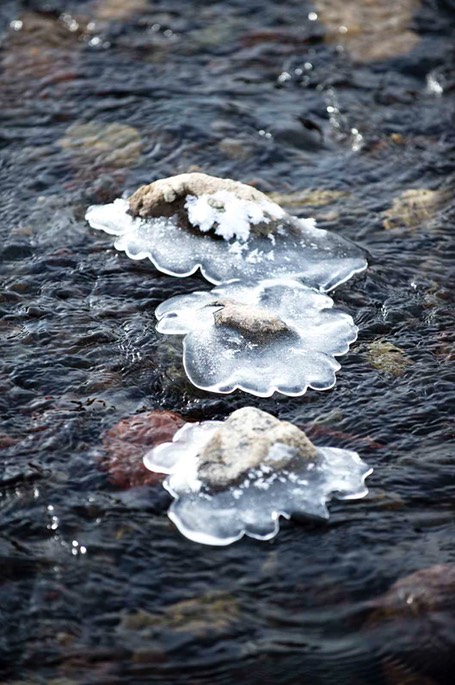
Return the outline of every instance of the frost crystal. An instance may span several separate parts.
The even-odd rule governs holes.
[[[251,227],[262,223],[266,224],[270,222],[270,215],[277,219],[285,216],[285,212],[273,202],[261,203],[238,198],[231,191],[218,191],[210,195],[203,195],[199,197],[188,196],[186,200],[185,205],[190,223],[204,233],[213,229],[215,234],[227,241],[234,240],[234,244],[245,242],[249,239]]]

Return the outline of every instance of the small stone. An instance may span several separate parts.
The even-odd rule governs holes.
[[[396,581],[385,594],[380,597],[376,602],[378,606],[378,611],[387,618],[403,616],[414,617],[435,611],[447,610],[454,605],[455,587],[455,564],[439,564],[421,569]]]
[[[149,0],[100,0],[97,5],[95,15],[96,19],[103,21],[127,21],[133,14],[146,11],[149,7]]]
[[[215,325],[220,326],[227,326],[235,329],[242,333],[254,338],[261,338],[291,331],[289,327],[277,316],[265,309],[261,307],[232,302],[221,303],[223,307],[214,314]]]
[[[231,138],[227,137],[220,140],[219,147],[220,151],[224,153],[228,158],[233,159],[244,161],[252,156],[252,151],[251,146],[248,146],[243,140],[239,139]]]
[[[344,199],[350,196],[348,192],[325,189],[305,189],[296,191],[289,193],[283,193],[275,192],[268,195],[270,200],[289,209],[295,210],[299,208],[308,206],[313,207],[321,207],[331,205],[335,203],[340,199]]]
[[[142,459],[145,453],[152,448],[162,443],[171,441],[174,435],[184,422],[180,416],[172,412],[156,410],[139,414],[123,419],[106,432],[103,439],[105,454],[101,461],[101,468],[108,473],[110,482],[122,488],[129,488],[159,482],[161,478],[144,467]]]
[[[263,411],[252,407],[246,407],[233,412],[207,443],[199,456],[198,476],[212,488],[223,489],[241,480],[250,470],[266,466],[279,470],[286,468],[296,461],[314,461],[318,455],[316,449],[303,432],[289,422],[282,421]],[[272,449],[281,446],[289,449]]]
[[[444,203],[446,197],[443,192],[422,188],[424,189],[410,189],[405,191],[393,200],[392,205],[383,215],[383,225],[386,230],[401,228],[415,229],[424,224],[429,222],[435,215],[438,210]]]
[[[138,160],[142,151],[142,140],[138,131],[133,127],[118,123],[105,124],[100,122],[91,122],[87,123],[77,123],[69,126],[64,135],[59,141],[59,145],[75,159],[82,163],[117,169],[133,166]]]
[[[220,634],[230,629],[239,616],[239,609],[237,601],[233,596],[220,592],[213,592],[201,596],[179,601],[165,608],[161,614],[154,614],[144,610],[139,610],[123,617],[118,629],[119,633],[128,637],[128,633],[133,633],[143,638],[149,638],[167,631],[178,633],[182,632],[191,634],[202,638]]]
[[[453,657],[455,645],[455,564],[437,564],[416,571],[399,579],[383,594],[372,601],[373,612],[368,616],[365,626],[369,633],[367,638],[371,641],[375,639],[380,641],[386,680],[389,685],[434,685],[441,682],[440,675],[449,673],[453,663]]]
[[[378,370],[396,377],[402,376],[406,370],[413,362],[400,348],[385,340],[378,340],[371,343],[368,347],[367,357],[370,364]]]
[[[19,442],[19,441],[20,440],[0,431],[0,450],[2,449],[6,449],[12,446],[13,446]]]

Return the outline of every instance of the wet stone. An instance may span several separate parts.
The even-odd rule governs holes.
[[[96,19],[102,21],[126,21],[133,15],[142,11],[146,11],[149,6],[148,0],[98,0],[95,13]]]
[[[239,618],[239,607],[235,598],[228,594],[220,592],[214,592],[177,602],[169,606],[160,615],[141,610],[124,616],[118,628],[119,633],[126,636],[130,633],[135,633],[145,638],[157,635],[162,635],[163,631],[180,632],[188,633],[198,637],[209,637],[214,634],[219,635],[230,629],[233,623]]]
[[[115,169],[133,166],[138,161],[142,151],[142,140],[138,131],[134,128],[125,124],[115,123],[106,124],[101,122],[90,122],[88,123],[77,123],[68,127],[64,135],[59,141],[60,146],[75,160],[79,160],[82,164],[93,164],[98,166],[114,168]]]
[[[405,191],[393,200],[392,205],[389,209],[384,212],[383,226],[387,230],[404,228],[413,230],[432,220],[447,199],[447,195],[441,191],[435,191],[423,188],[421,189],[410,189]]]
[[[299,190],[289,193],[272,192],[268,195],[269,199],[274,202],[291,210],[296,210],[302,207],[322,207],[334,204],[338,201],[350,197],[350,193],[346,192],[326,189],[309,189]]]
[[[377,600],[378,610],[377,619],[381,614],[385,617],[414,616],[427,614],[433,611],[449,609],[454,606],[455,580],[455,564],[439,564],[419,570],[396,581],[385,594]]]
[[[373,601],[373,610],[366,622],[371,637],[377,636],[383,646],[386,645],[386,658],[388,663],[401,664],[403,669],[424,676],[437,677],[453,665],[454,636],[455,622],[455,564],[438,564],[416,571],[397,580],[388,591]],[[424,681],[416,678],[412,680],[398,680],[394,682],[403,683],[429,685]]]
[[[369,0],[345,0],[341,3],[337,0],[315,0],[314,4],[319,20],[326,28],[326,41],[332,43],[345,46],[354,60],[358,62],[370,62],[407,54],[415,47],[419,40],[418,34],[411,30],[413,16],[420,4],[420,0],[382,0],[382,2],[373,2]]]
[[[142,460],[143,455],[150,449],[162,443],[170,441],[184,422],[180,416],[170,411],[156,411],[142,413],[123,419],[107,431],[103,439],[103,446],[105,454],[101,461],[101,468],[108,473],[109,482],[122,488],[130,488],[159,482],[161,478],[147,470],[144,466]]]
[[[288,325],[277,316],[264,308],[232,302],[218,303],[214,302],[214,306],[221,305],[223,307],[214,313],[215,326],[227,326],[235,329],[251,338],[262,338],[284,333],[290,332]]]
[[[251,157],[253,153],[252,147],[245,143],[243,140],[239,139],[226,137],[221,140],[219,144],[219,150],[231,159],[244,161]]]
[[[379,340],[369,343],[367,357],[371,365],[378,370],[396,377],[402,376],[406,370],[413,362],[400,348],[385,340]]]
[[[290,423],[277,419],[269,414],[258,409],[250,407],[236,410],[216,432],[205,446],[199,456],[198,476],[213,488],[225,488],[239,481],[251,470],[266,466],[274,470],[280,470],[290,466],[297,461],[314,461],[317,455],[316,449],[303,432]],[[288,449],[275,449],[278,445]]]

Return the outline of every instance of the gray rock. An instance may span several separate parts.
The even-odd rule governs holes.
[[[242,480],[249,471],[267,466],[275,471],[302,465],[302,462],[309,462],[317,460],[317,449],[300,429],[288,422],[282,421],[263,411],[252,407],[246,407],[233,412],[205,446],[199,456],[198,476],[212,489],[224,489]]]

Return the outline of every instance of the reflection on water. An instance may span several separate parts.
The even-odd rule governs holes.
[[[379,2],[228,1],[6,0],[1,4],[0,137],[1,268],[0,301],[0,439],[1,591],[0,670],[4,683],[73,684],[187,683],[429,685],[452,683],[454,645],[451,606],[453,563],[453,334],[454,110],[453,1]],[[361,331],[332,390],[299,398],[257,399],[257,406],[301,427],[317,443],[354,450],[373,468],[368,499],[346,505],[333,503],[330,522],[287,521],[273,544],[245,540],[223,550],[198,546],[179,537],[164,515],[170,502],[160,486],[142,482],[132,457],[130,432],[151,410],[169,410],[188,420],[222,419],[251,400],[241,393],[221,398],[190,387],[181,368],[181,350],[154,330],[154,309],[166,298],[209,286],[196,276],[179,282],[111,250],[109,239],[90,230],[82,218],[88,205],[107,203],[146,182],[194,169],[251,183],[300,216],[314,214],[321,225],[361,244],[372,253],[368,271],[335,291],[335,303],[353,316]],[[435,600],[401,605],[412,583]]]

